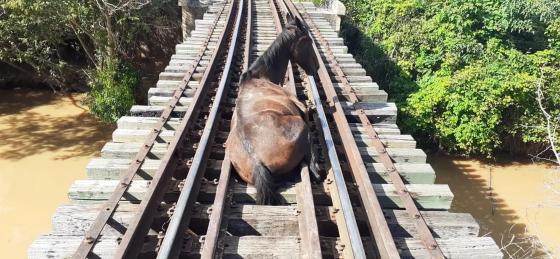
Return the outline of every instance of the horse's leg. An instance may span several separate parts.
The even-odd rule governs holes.
[[[290,96],[291,101],[299,108],[301,112],[301,116],[302,116],[307,126],[308,130],[308,144],[310,148],[309,152],[304,159],[309,166],[310,171],[312,176],[315,181],[321,181],[324,179],[324,175],[321,174],[320,171],[315,153],[313,151],[313,145],[311,131],[309,115],[309,111],[310,113],[312,109],[308,109],[303,103],[298,100],[297,96],[291,95]]]
[[[310,149],[308,154],[305,159],[309,166],[310,171],[312,176],[314,180],[318,182],[324,180],[324,175],[321,174],[320,171],[317,160],[317,158],[313,149],[312,140],[311,130],[309,130],[308,135],[308,140]]]

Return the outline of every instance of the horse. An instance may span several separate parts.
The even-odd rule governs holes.
[[[229,136],[226,142],[226,151],[232,164],[240,178],[247,183],[255,186],[257,192],[256,197],[256,204],[277,204],[281,202],[276,190],[288,179],[293,176],[298,166],[304,167],[309,165],[312,177],[317,180],[321,178],[311,147],[310,134],[308,123],[307,108],[294,94],[281,87],[290,60],[298,65],[309,75],[316,75],[319,67],[318,61],[314,55],[313,45],[308,29],[299,18],[295,18],[288,14],[286,26],[269,47],[241,76],[239,83],[239,90],[232,118]]]

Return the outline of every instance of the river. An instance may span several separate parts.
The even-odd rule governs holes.
[[[560,256],[560,224],[556,221],[560,215],[560,172],[548,164],[502,158],[491,164],[476,160],[455,158],[442,155],[431,155],[429,161],[437,174],[436,183],[448,184],[454,195],[451,211],[470,213],[480,224],[481,228],[480,233],[490,235],[500,247],[505,247],[504,252],[514,258],[547,258]],[[550,250],[549,255],[543,252],[542,245]]]
[[[50,219],[57,207],[68,201],[66,193],[73,180],[86,178],[85,167],[91,158],[97,156],[104,143],[110,140],[114,126],[102,123],[91,116],[83,104],[83,94],[54,95],[50,92],[18,90],[0,90],[0,220],[2,227],[0,234],[0,258],[26,258],[27,247],[41,233],[50,232]],[[461,159],[440,155],[431,155],[429,159],[437,174],[437,183],[448,183],[455,196],[451,211],[471,213],[481,224],[481,233],[490,235],[500,244],[507,244],[514,234],[518,245],[528,251],[530,246],[518,240],[537,235],[532,240],[543,244],[560,256],[560,225],[555,221],[560,214],[560,179],[549,165],[503,160],[492,166],[474,159]],[[506,251],[511,254],[517,253],[515,258],[528,257],[528,252],[519,250],[517,246],[511,244]],[[556,186],[555,190],[546,186]]]
[[[91,158],[97,155],[105,142],[111,138],[113,126],[102,123],[89,114],[82,102],[84,96],[79,94],[54,95],[48,91],[8,90],[0,90],[0,220],[2,227],[0,234],[0,258],[27,258],[27,248],[40,233],[49,233],[51,226],[51,217],[58,206],[67,202],[67,191],[73,180],[86,178],[85,167]]]

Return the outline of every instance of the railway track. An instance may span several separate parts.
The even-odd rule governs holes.
[[[309,3],[293,3],[289,0],[213,0],[202,20],[196,20],[196,28],[188,39],[178,46],[156,87],[149,89],[149,105],[132,107],[130,115],[121,118],[110,142],[103,148],[101,157],[92,160],[87,168],[88,180],[76,181],[69,190],[70,204],[61,206],[53,217],[53,232],[38,238],[29,249],[29,258],[220,258],[224,257],[263,258],[445,258],[498,258],[501,253],[491,238],[478,236],[479,226],[470,215],[447,212],[454,197],[447,186],[434,184],[435,174],[425,161],[426,157],[409,135],[402,135],[396,125],[396,108],[353,58],[320,9]],[[321,66],[317,78],[310,77],[296,66],[290,65],[283,85],[314,109],[312,116],[313,147],[327,176],[325,182],[311,182],[307,168],[302,169],[298,178],[280,191],[285,204],[278,206],[254,205],[255,189],[237,180],[224,150],[241,72],[273,42],[285,22],[285,13],[301,17],[310,29]]]

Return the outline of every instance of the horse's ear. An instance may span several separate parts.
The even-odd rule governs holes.
[[[307,31],[307,29],[305,25],[303,24],[302,20],[298,17],[296,17],[295,20],[296,25],[299,29],[303,31]]]
[[[287,12],[286,15],[288,25],[289,24],[294,23],[294,18],[291,13]]]

